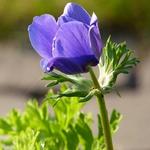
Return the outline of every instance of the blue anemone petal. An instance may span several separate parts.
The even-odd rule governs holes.
[[[89,55],[94,55],[94,53],[92,49],[91,50],[89,41],[88,32],[88,28],[83,23],[76,21],[71,21],[73,22],[69,22],[62,25],[57,32],[56,36],[55,37],[54,45],[54,49],[52,52],[53,57],[75,57]]]
[[[82,22],[89,25],[90,24],[90,20],[91,18],[87,11],[82,7],[80,5],[73,3],[68,3],[65,7],[64,11],[62,15],[62,17],[61,15],[58,21],[58,24],[61,25],[64,23],[74,20]]]
[[[103,46],[101,37],[98,26],[98,20],[96,15],[94,14],[96,13],[93,13],[90,24],[89,33],[89,37],[91,49],[94,51],[95,55],[99,60],[100,54],[101,56]]]
[[[72,57],[66,58],[68,57],[60,57],[52,58],[49,62],[46,60],[42,60],[42,61],[41,65],[43,69],[45,72],[49,72],[53,70],[54,69],[56,69],[66,74],[76,74],[81,73],[88,72],[88,66],[94,66],[98,64],[98,60],[92,55],[85,55],[87,56],[74,57],[70,58]]]
[[[33,47],[40,56],[47,59],[52,56],[51,52],[52,48],[52,45],[53,39],[56,33],[57,29],[57,24],[53,16],[47,14],[39,16],[35,17],[34,18],[32,23],[28,28],[29,36],[31,43]]]

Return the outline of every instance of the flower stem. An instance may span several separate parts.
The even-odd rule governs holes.
[[[113,146],[111,134],[109,122],[108,115],[105,103],[104,96],[102,93],[103,92],[99,92],[101,93],[96,94],[99,106],[100,112],[100,117],[103,131],[104,135],[105,143],[106,146],[106,150],[113,150]],[[94,88],[99,90],[100,91],[102,91],[97,79],[91,67],[89,67],[89,71],[94,84]]]

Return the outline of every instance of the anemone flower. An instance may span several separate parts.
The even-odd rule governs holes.
[[[86,10],[80,6],[74,3],[68,3],[65,7],[63,14],[59,17],[57,23],[53,16],[46,14],[39,16],[34,17],[32,24],[28,28],[29,36],[31,43],[33,47],[36,51],[42,58],[40,63],[42,68],[45,72],[49,72],[56,69],[66,74],[76,74],[81,73],[88,72],[88,66],[95,66],[98,64],[99,60],[102,50],[102,42],[98,26],[98,21],[97,17],[94,12],[91,17]]]

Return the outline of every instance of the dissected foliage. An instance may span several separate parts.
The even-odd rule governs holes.
[[[59,102],[53,107],[56,100],[54,99],[49,99],[50,95],[53,95],[53,92],[49,92],[44,103],[40,105],[38,103],[36,100],[28,101],[27,105],[25,109],[22,113],[17,110],[13,110],[4,118],[0,118],[0,133],[1,137],[0,144],[1,145],[0,149],[2,150],[6,149],[21,150],[51,150],[49,149],[56,150],[77,150],[81,149],[86,150],[96,150],[98,146],[102,149],[105,147],[103,138],[104,139],[100,123],[99,124],[99,136],[97,137],[94,136],[91,128],[92,119],[90,114],[86,114],[81,112],[81,110],[84,104],[79,102],[80,99],[76,97],[66,97],[60,98]],[[121,116],[116,111],[112,113],[111,122],[110,121],[112,133],[116,132]],[[61,88],[61,92],[66,91],[67,87],[63,85]]]

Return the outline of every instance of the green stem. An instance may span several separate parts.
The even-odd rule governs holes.
[[[107,150],[113,150],[113,147],[111,134],[109,122],[108,115],[105,103],[104,96],[102,93],[101,87],[100,86],[96,77],[91,67],[89,67],[89,71],[94,84],[94,88],[99,90],[100,91],[101,91],[99,94],[96,94],[99,105],[100,113],[100,117],[103,130],[104,136],[106,147]]]

